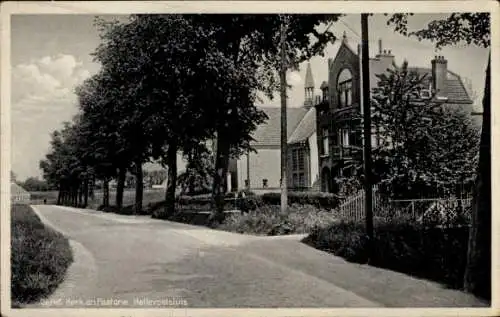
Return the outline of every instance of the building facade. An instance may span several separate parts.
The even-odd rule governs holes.
[[[361,118],[363,113],[362,104],[362,87],[360,51],[359,44],[355,49],[350,45],[345,35],[335,58],[328,60],[328,81],[321,84],[322,98],[316,106],[317,145],[319,152],[318,164],[320,173],[321,191],[328,192],[336,192],[339,188],[334,179],[340,177],[348,177],[355,173],[355,165],[359,166],[362,161],[362,133]],[[429,62],[429,67],[409,67],[410,71],[417,72],[420,76],[427,75],[424,83],[429,89],[423,89],[420,98],[425,99],[432,95],[444,105],[465,111],[469,114],[473,113],[472,101],[469,96],[459,75],[448,70],[447,60],[442,56],[438,56]],[[378,79],[377,75],[386,72],[388,68],[395,66],[394,57],[389,50],[384,50],[380,39],[378,54],[373,58],[369,58],[370,80],[370,90],[377,86]],[[376,129],[372,129],[372,145],[377,146],[380,141]]]
[[[316,131],[316,109],[313,104],[318,101],[315,91],[314,82],[310,65],[308,65],[306,72],[305,89],[305,98],[303,104],[299,107],[288,107],[287,112],[287,142],[288,146],[287,157],[287,187],[291,190],[319,190],[318,153]],[[281,109],[277,107],[261,107],[268,117],[266,122],[258,126],[252,136],[254,140],[251,144],[255,150],[231,162],[229,170],[232,190],[240,190],[248,188],[254,191],[279,191],[281,183]]]

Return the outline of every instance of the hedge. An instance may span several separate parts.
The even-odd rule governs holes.
[[[469,226],[445,227],[426,227],[403,220],[402,221],[377,219],[374,228],[374,237],[375,253],[369,264],[376,266],[436,281],[453,288],[461,288],[465,269],[468,245]],[[327,228],[317,228],[303,241],[314,247],[342,257],[349,261],[360,263],[367,263],[367,241],[364,224],[343,221],[332,225]],[[475,294],[484,298],[488,298],[488,290],[481,294]]]
[[[340,203],[340,197],[336,195],[331,193],[315,192],[288,192],[288,205],[296,204],[307,205],[312,205],[318,208],[329,209],[335,209]],[[266,193],[261,196],[263,204],[272,205],[280,205],[281,201],[281,193]]]
[[[330,212],[315,207],[310,205],[291,205],[286,213],[281,213],[279,205],[263,205],[252,211],[242,214],[239,213],[228,216],[225,220],[217,229],[240,233],[264,235],[281,235],[303,233],[310,233],[314,228],[325,227],[336,221],[336,217]]]

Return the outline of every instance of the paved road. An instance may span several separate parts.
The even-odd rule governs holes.
[[[259,237],[234,234],[139,216],[123,216],[92,211],[50,206],[34,206],[35,210],[46,223],[69,237],[74,253],[75,261],[68,271],[66,280],[51,297],[38,304],[51,307],[88,307],[93,304],[102,307],[248,307],[388,307],[484,306],[481,302],[470,296],[460,292],[444,289],[439,285],[397,273],[367,266],[348,263],[339,258],[312,248],[300,243],[301,236],[281,237]]]

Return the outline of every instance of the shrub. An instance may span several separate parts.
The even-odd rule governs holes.
[[[234,214],[228,217],[218,228],[223,230],[241,233],[269,235],[279,235],[295,233],[307,233],[318,227],[324,227],[330,224],[336,220],[333,214],[328,211],[319,209],[311,205],[293,205],[289,207],[287,213],[281,213],[279,205],[262,205],[257,208],[244,214]]]
[[[74,259],[67,239],[63,235],[44,226],[40,220],[29,206],[19,205],[13,205],[11,211],[11,293],[13,305],[32,303],[52,293],[55,289],[63,280],[67,269]]]
[[[288,192],[288,199],[289,205],[295,204],[308,205],[312,205],[318,208],[329,209],[334,209],[339,205],[340,201],[340,197],[336,195],[331,193],[315,192]],[[263,204],[274,205],[280,205],[281,201],[281,193],[266,193],[261,196]]]
[[[381,218],[374,221],[374,232],[375,254],[369,264],[437,281],[455,288],[461,288],[463,276],[465,270],[468,240],[468,227],[430,227],[402,220]],[[328,251],[349,261],[361,263],[366,263],[367,255],[365,229],[362,223],[347,222],[343,221],[324,228],[314,229],[304,242],[322,250]]]

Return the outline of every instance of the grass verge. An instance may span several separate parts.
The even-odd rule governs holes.
[[[73,261],[73,257],[69,242],[63,235],[45,226],[29,205],[13,205],[11,209],[11,286],[12,306],[16,307],[35,302],[51,294],[62,281],[68,268]]]

